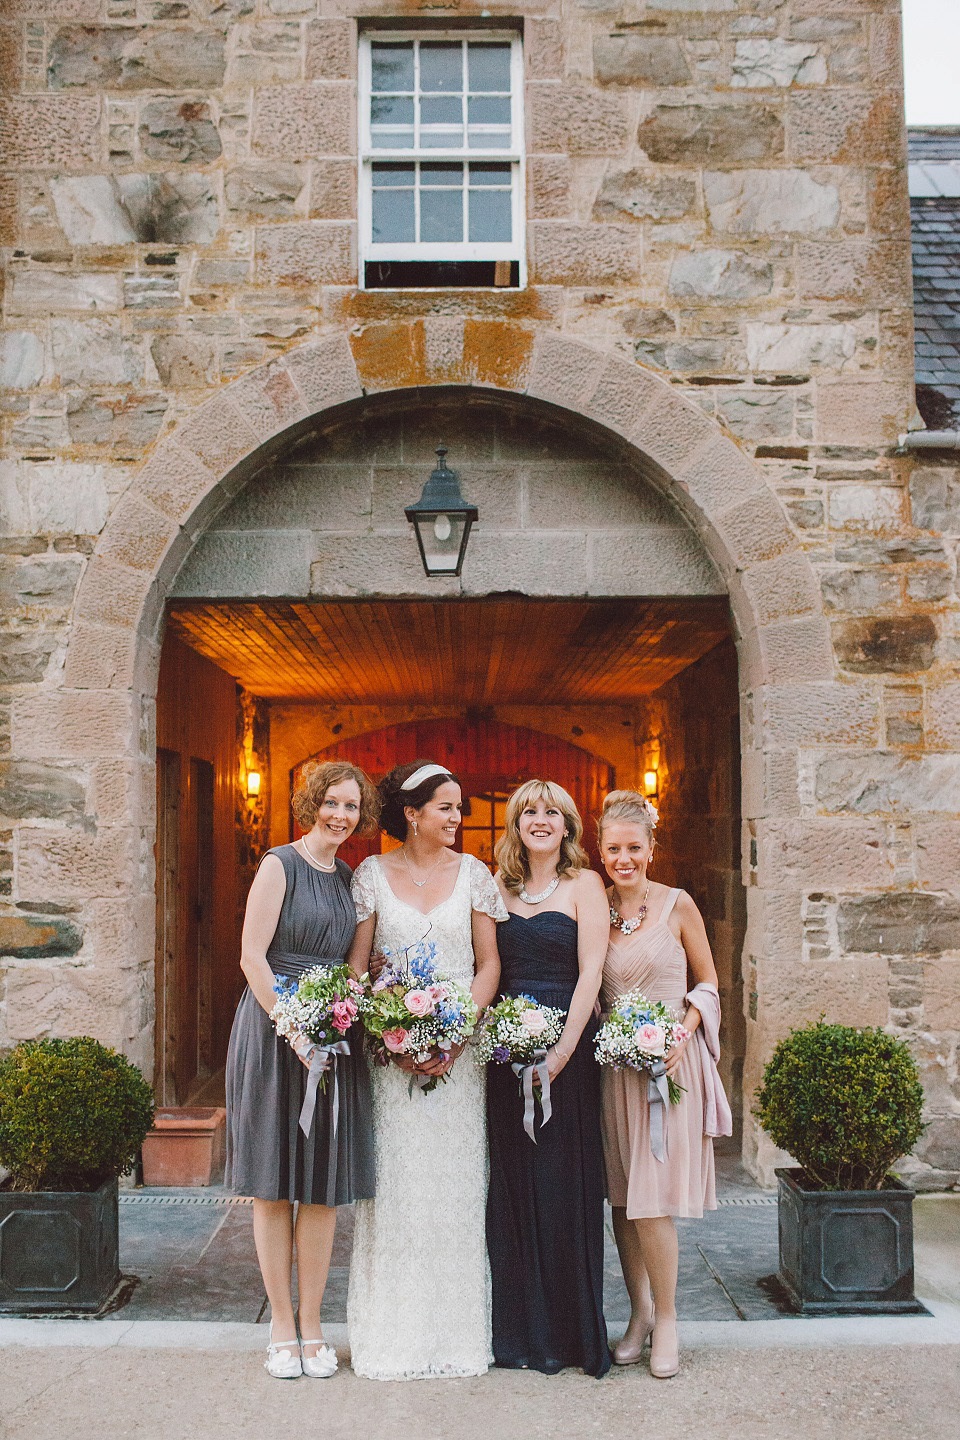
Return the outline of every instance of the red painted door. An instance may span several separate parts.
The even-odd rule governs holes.
[[[522,781],[534,777],[556,781],[571,794],[584,821],[584,840],[594,866],[599,867],[594,822],[605,796],[615,785],[614,768],[606,761],[562,739],[544,733],[491,720],[450,718],[409,722],[369,732],[338,743],[303,760],[291,773],[291,793],[307,760],[347,759],[361,767],[376,781],[394,766],[422,757],[448,766],[459,778],[465,798],[471,801],[457,845],[493,865],[493,842],[502,829],[504,804],[509,795]],[[371,853],[380,853],[381,839],[379,835],[347,842],[339,852],[351,867]],[[300,833],[292,821],[292,837]]]

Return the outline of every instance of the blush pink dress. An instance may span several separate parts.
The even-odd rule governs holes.
[[[602,1066],[602,1131],[608,1198],[613,1207],[624,1207],[630,1220],[666,1216],[700,1218],[705,1210],[716,1208],[713,1142],[705,1133],[705,1101],[702,1068],[696,1044],[689,1042],[674,1077],[685,1090],[678,1103],[665,1106],[666,1160],[658,1161],[651,1152],[647,1075]],[[665,1002],[680,1018],[686,1010],[687,964],[685,951],[666,923],[681,891],[672,888],[657,920],[628,936],[616,931],[610,942],[602,976],[601,1003],[606,1013],[626,991],[640,990],[647,999]]]

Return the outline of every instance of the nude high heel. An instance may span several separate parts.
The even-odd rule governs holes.
[[[655,1319],[651,1318],[649,1324],[638,1345],[625,1345],[623,1340],[619,1341],[613,1348],[611,1352],[613,1362],[617,1365],[625,1366],[637,1363],[642,1359],[644,1349],[651,1339]]]
[[[673,1377],[679,1372],[680,1366],[678,1342],[675,1321],[661,1321],[662,1326],[673,1325],[674,1344],[672,1352],[668,1352],[664,1358],[654,1358],[652,1344],[651,1345],[650,1372],[653,1377],[659,1379],[668,1379]]]

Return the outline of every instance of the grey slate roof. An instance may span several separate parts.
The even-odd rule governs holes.
[[[960,424],[960,127],[908,131],[915,324],[916,371],[919,408],[930,428],[953,428]]]

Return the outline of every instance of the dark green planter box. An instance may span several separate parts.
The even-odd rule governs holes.
[[[87,1314],[99,1311],[119,1281],[118,1210],[118,1182],[112,1179],[93,1192],[26,1192],[0,1191],[0,1314],[33,1315],[71,1313]]]
[[[802,1169],[777,1169],[780,1278],[796,1310],[803,1315],[898,1314],[927,1313],[913,1293],[914,1279],[912,1206],[915,1193],[897,1180],[881,1191],[824,1191],[804,1188]]]

